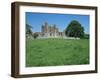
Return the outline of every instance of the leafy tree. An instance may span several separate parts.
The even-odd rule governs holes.
[[[28,24],[26,24],[26,34],[32,34],[32,29],[31,31],[32,28],[33,27]]]
[[[31,26],[28,24],[26,24],[26,37],[28,38],[32,37],[32,26]]]
[[[77,37],[81,38],[84,37],[84,29],[80,23],[78,21],[75,20],[71,21],[71,22],[65,30],[65,32],[66,36],[73,37]]]

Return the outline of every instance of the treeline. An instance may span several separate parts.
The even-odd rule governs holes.
[[[84,39],[89,39],[89,34],[87,34],[84,32],[84,28],[78,21],[75,20],[71,21],[68,25],[68,27],[67,25],[65,31],[64,31],[66,36],[71,37],[79,38]],[[32,26],[28,24],[26,24],[26,37],[29,38],[33,37],[34,39],[38,37],[38,34],[36,33],[33,34],[32,30]]]

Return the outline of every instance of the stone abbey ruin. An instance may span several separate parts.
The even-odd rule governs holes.
[[[60,29],[54,24],[55,25],[50,25],[46,22],[42,25],[41,26],[41,31],[39,32],[32,32],[32,34],[31,36],[28,32],[28,35],[26,32],[26,37],[29,38],[34,38],[35,40],[35,38],[39,39],[52,38],[58,38],[71,39],[81,39],[77,37],[78,38],[72,37],[70,37],[66,36],[65,31],[64,29],[62,32],[58,30]]]
[[[38,38],[58,38],[66,36],[65,35],[65,33],[63,32],[59,32],[59,30],[56,25],[51,25],[53,26],[49,25],[46,21],[41,27],[41,32],[34,32],[38,34]],[[33,32],[33,34],[34,34],[34,33]]]

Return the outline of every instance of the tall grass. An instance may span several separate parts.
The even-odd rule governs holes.
[[[89,39],[72,40],[62,39],[36,39],[34,40],[26,40],[26,65],[27,67],[40,66],[50,66],[65,65],[76,65],[85,64],[89,64]]]

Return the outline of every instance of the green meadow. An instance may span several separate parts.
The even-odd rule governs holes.
[[[81,39],[77,40],[71,39],[32,39],[34,40],[30,39],[27,39],[26,42],[26,67],[42,66],[51,66],[66,65],[74,65],[89,64],[89,39]]]

